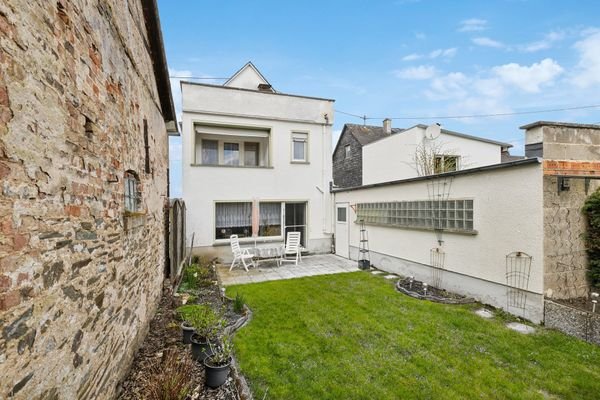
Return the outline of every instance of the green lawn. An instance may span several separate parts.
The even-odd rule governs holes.
[[[262,399],[268,389],[267,399],[526,399],[600,399],[600,348],[555,332],[538,327],[535,335],[526,336],[507,329],[501,316],[488,321],[472,314],[476,306],[442,305],[414,299],[396,292],[391,282],[364,272],[357,272],[227,287],[228,296],[243,295],[254,314],[253,320],[235,335],[235,349],[242,371],[250,382],[255,398]]]

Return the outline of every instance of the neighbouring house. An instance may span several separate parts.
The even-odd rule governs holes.
[[[0,398],[31,399],[114,399],[117,385],[127,370],[161,298],[165,264],[165,206],[168,201],[168,133],[176,124],[156,2],[152,0],[52,1],[3,0],[0,7]]]
[[[443,129],[436,125],[428,126],[419,124],[407,129],[391,129],[391,120],[385,119],[382,127],[348,124],[344,126],[333,155],[333,177],[335,187],[350,187],[452,171],[516,160],[509,155],[508,150],[513,145],[484,138]]]
[[[333,153],[332,159],[333,165],[333,184],[338,187],[362,186],[363,182],[363,156],[362,147],[370,143],[402,131],[402,129],[392,128],[390,119],[385,119],[382,126],[378,126],[351,124],[345,124],[339,138]]]
[[[544,321],[548,316],[547,304],[552,301],[587,297],[589,289],[585,276],[587,265],[584,238],[586,224],[581,209],[586,197],[600,186],[600,126],[539,121],[525,126],[526,158],[503,163],[499,163],[501,143],[490,143],[490,157],[496,156],[496,164],[474,166],[444,173],[375,182],[356,187],[333,189],[336,205],[335,238],[336,254],[358,260],[360,245],[360,221],[364,221],[368,234],[371,262],[378,268],[431,283],[436,281],[441,287],[476,299],[537,322]],[[368,153],[368,147],[400,139],[404,132],[364,147],[363,152]],[[512,280],[511,272],[517,262],[523,269],[518,281]],[[388,164],[395,162],[388,156]]]
[[[252,63],[248,63],[222,85],[216,85],[182,82],[183,194],[187,209],[187,227],[188,245],[193,238],[193,253],[220,257],[226,261],[232,259],[228,240],[232,234],[239,235],[242,245],[257,242],[282,241],[288,231],[302,232],[302,243],[306,250],[313,253],[330,252],[332,231],[330,182],[331,178],[331,141],[333,117],[333,100],[277,92]]]

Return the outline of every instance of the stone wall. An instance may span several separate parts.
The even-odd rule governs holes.
[[[600,314],[581,310],[548,300],[545,300],[544,319],[545,326],[549,328],[557,329],[565,333],[579,338],[595,344],[600,345]]]
[[[587,197],[600,186],[600,173],[595,166],[600,157],[600,126],[560,123],[541,123],[541,129],[532,130],[530,137],[538,137],[537,142],[541,139],[544,162],[544,282],[546,298],[566,299],[589,296],[589,287],[586,276],[587,262],[584,239],[587,223],[581,210]]]
[[[359,142],[355,139],[353,135],[348,133],[341,136],[340,140],[333,155],[333,180],[335,185],[339,187],[347,187],[362,186],[362,147]],[[346,145],[350,145],[350,157],[346,158],[345,153],[345,149]]]
[[[141,1],[101,0],[2,0],[0,8],[0,320],[0,399],[13,394],[15,398],[105,399],[114,397],[118,380],[124,375],[160,298],[164,261],[164,234],[163,209],[167,193],[167,136],[159,102]],[[133,169],[140,177],[142,213],[130,215],[124,212],[124,172]],[[144,119],[147,123],[150,169],[145,169]]]

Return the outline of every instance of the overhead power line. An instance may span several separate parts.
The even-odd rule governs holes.
[[[452,119],[475,118],[482,118],[506,116],[523,115],[544,113],[553,112],[600,108],[600,104],[590,105],[569,107],[549,109],[545,109],[530,111],[499,113],[465,115],[426,116],[414,116],[392,117],[370,117],[372,116],[354,114],[339,110],[335,110],[335,112],[346,115],[362,119],[364,121],[377,119],[377,120],[386,118],[394,120],[411,120],[434,119]]]
[[[205,77],[187,76],[169,76],[169,78],[176,79],[189,79],[208,80],[226,80],[230,78],[209,77]]]

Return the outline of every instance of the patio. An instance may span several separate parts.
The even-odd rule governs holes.
[[[241,266],[237,266],[229,272],[230,264],[221,264],[217,265],[217,272],[221,283],[225,286],[239,284],[244,284],[276,280],[289,279],[311,276],[351,272],[358,271],[357,262],[353,261],[331,254],[321,255],[303,256],[301,261],[297,266],[292,263],[286,263],[278,268],[276,260],[260,261],[257,268],[250,267],[248,273]]]

